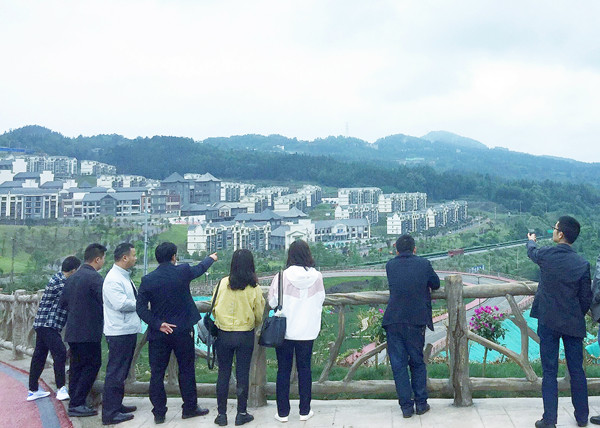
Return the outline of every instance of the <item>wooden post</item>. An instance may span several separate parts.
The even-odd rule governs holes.
[[[266,348],[263,347],[258,344],[258,340],[261,328],[259,326],[256,330],[255,339],[250,372],[249,403],[249,407],[262,407],[267,405],[267,396],[266,392],[267,376]],[[263,314],[263,320],[269,316],[270,308],[267,302]]]
[[[448,311],[448,334],[450,370],[450,383],[454,391],[454,405],[459,407],[470,406],[473,404],[472,399],[472,389],[469,376],[469,356],[468,347],[466,311],[463,299],[463,288],[462,277],[459,275],[446,276],[445,283]]]
[[[25,295],[25,290],[16,290],[14,293],[14,303],[12,307],[12,358],[15,360],[24,358],[22,352],[17,349],[17,347],[23,339],[23,333],[25,321],[22,317],[19,317],[19,312],[23,313],[21,306],[22,305],[19,301],[19,297]]]

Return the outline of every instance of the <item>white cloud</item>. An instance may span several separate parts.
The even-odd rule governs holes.
[[[418,135],[442,129],[515,150],[600,161],[600,153],[593,150],[600,130],[597,124],[600,83],[598,2],[585,1],[574,8],[571,3],[468,1],[447,2],[347,1],[230,1],[216,2],[184,0],[64,1],[0,0],[0,47],[4,60],[0,72],[0,131],[36,123],[68,135],[118,133],[131,137],[161,134],[201,138],[249,133],[277,133],[305,139],[343,134],[348,123],[350,134],[370,141],[395,133]]]

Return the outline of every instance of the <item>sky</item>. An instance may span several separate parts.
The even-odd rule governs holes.
[[[526,153],[564,157],[587,162],[600,162],[600,24],[600,1],[556,1],[418,0],[412,1],[304,0],[300,1],[114,0],[0,0],[0,133],[28,125],[41,125],[70,137],[117,133],[129,137],[164,135],[190,137],[200,141],[209,137],[251,134],[277,134],[307,140],[341,134],[370,141],[398,133],[420,137],[431,131],[444,130],[478,140],[490,147],[499,146]]]

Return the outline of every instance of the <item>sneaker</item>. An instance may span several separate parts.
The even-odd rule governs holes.
[[[300,421],[306,421],[313,417],[314,415],[314,411],[312,410],[310,410],[308,414],[304,415],[300,415],[299,418]]]
[[[28,391],[27,401],[31,401],[46,397],[50,395],[50,392],[47,392],[39,389],[36,391]]]
[[[288,416],[282,417],[278,415],[278,413],[277,412],[274,416],[275,419],[280,422],[284,423],[288,422]]]
[[[238,426],[248,423],[254,420],[254,416],[248,413],[237,413],[235,421],[235,425]]]
[[[56,399],[62,401],[71,399],[70,398],[67,388],[66,386],[62,386],[56,393]]]

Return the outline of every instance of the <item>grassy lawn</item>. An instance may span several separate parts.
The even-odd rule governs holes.
[[[323,278],[323,280],[324,286],[326,290],[334,286],[342,283],[351,282],[367,281],[371,279],[373,277],[364,276],[360,276],[362,277],[343,277]]]
[[[161,233],[157,236],[157,242],[162,242],[167,241],[175,243],[180,249],[187,249],[187,235],[188,225],[172,225],[170,229],[165,231]]]

